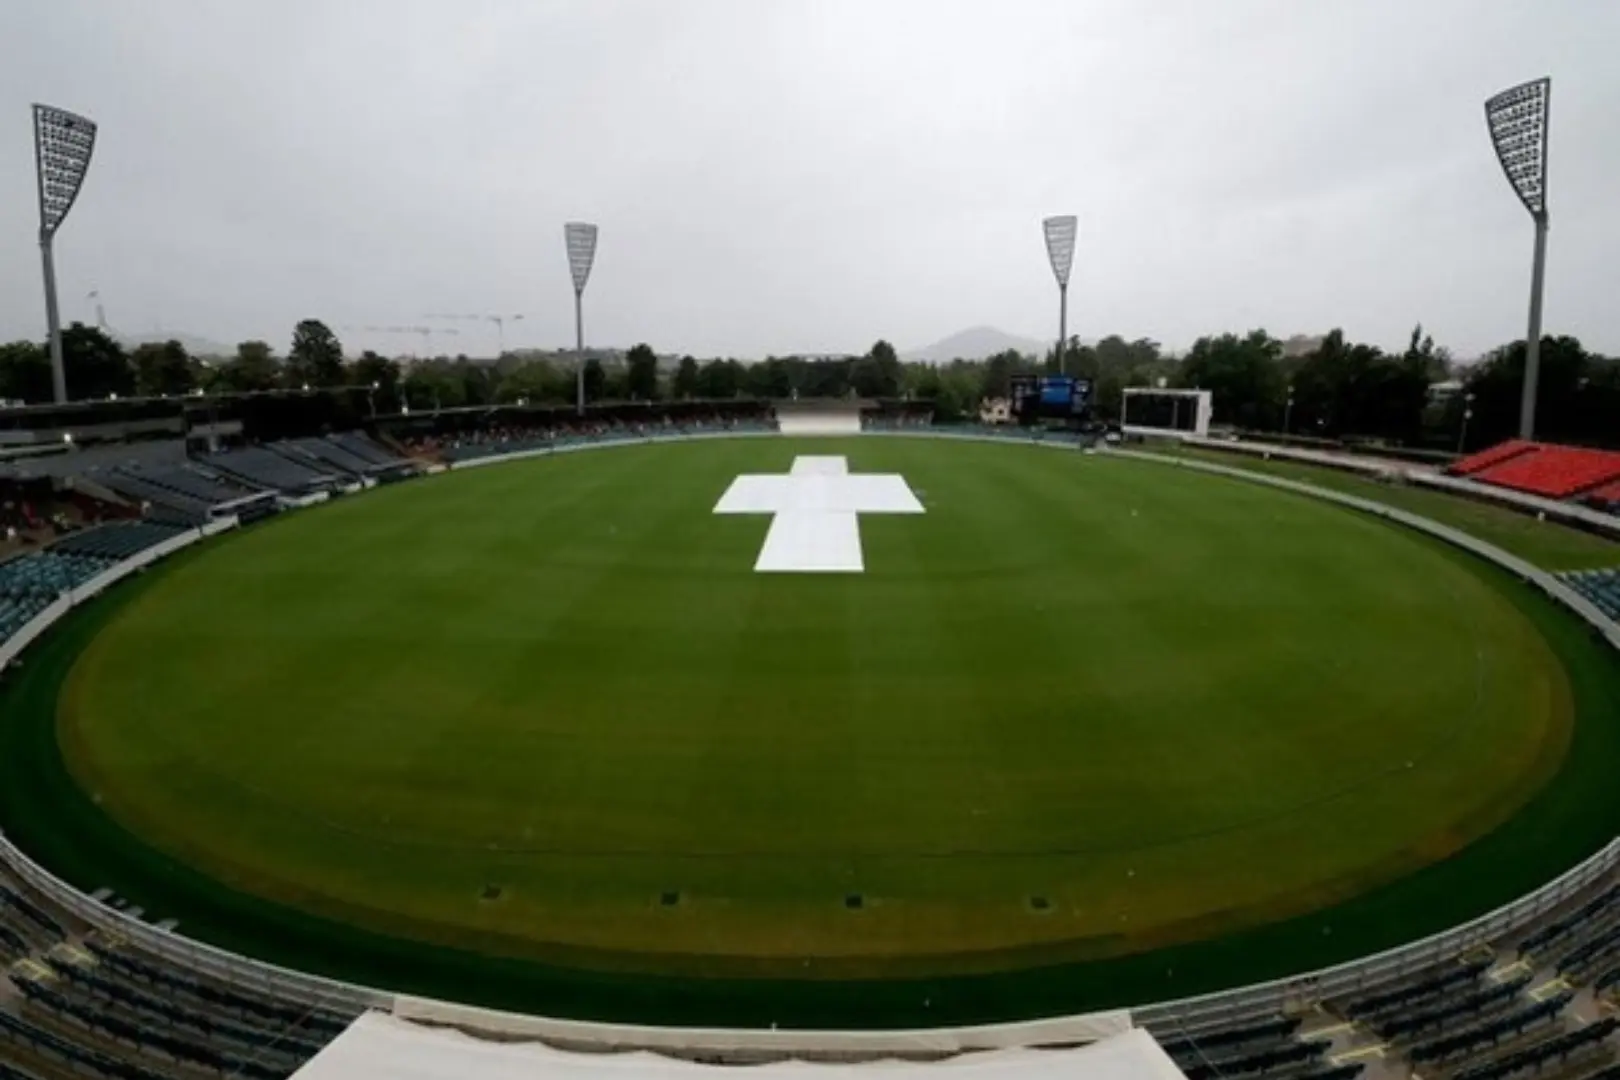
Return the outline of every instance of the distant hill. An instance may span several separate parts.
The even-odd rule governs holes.
[[[980,326],[966,329],[927,346],[903,351],[903,360],[941,363],[956,359],[978,360],[1011,349],[1023,354],[1040,357],[1052,347],[1051,342],[1013,335],[992,327]]]

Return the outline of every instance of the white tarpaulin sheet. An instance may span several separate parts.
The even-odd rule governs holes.
[[[297,1080],[610,1080],[615,1076],[643,1080],[701,1080],[705,1076],[736,1075],[736,1067],[707,1065],[646,1051],[615,1053],[573,1052],[537,1042],[487,1041],[447,1028],[433,1028],[374,1011],[363,1016],[294,1075]],[[880,1070],[886,1080],[903,1080],[901,1072],[920,1080],[943,1077],[962,1080],[1186,1080],[1145,1029],[1132,1029],[1085,1046],[1058,1050],[1010,1049],[965,1054],[932,1062],[885,1060],[862,1063],[779,1062],[748,1067],[748,1075],[769,1074],[775,1080],[841,1080]]]
[[[849,474],[847,457],[832,455],[803,455],[796,457],[787,475],[740,474],[714,506],[714,514],[772,514],[773,518],[754,568],[756,572],[862,572],[865,568],[858,521],[859,514],[920,514],[926,512],[902,476],[895,474]]]

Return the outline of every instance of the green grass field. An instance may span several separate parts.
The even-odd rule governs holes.
[[[1616,666],[1545,600],[1446,547],[1356,513],[1261,487],[1147,464],[1022,447],[871,438],[842,441],[742,440],[624,448],[439,476],[293,515],[208,547],[69,621],[0,699],[20,720],[0,726],[0,762],[36,762],[0,799],[0,823],[82,886],[111,884],[193,933],[289,963],[402,987],[577,1014],[763,1022],[764,1018],[864,1022],[962,1018],[1140,1001],[1291,971],[1407,940],[1518,895],[1614,835],[1617,809],[1591,754],[1614,752]],[[846,453],[853,472],[901,472],[928,508],[925,517],[864,517],[864,575],[754,575],[767,519],[709,513],[737,473],[785,472],[798,453]],[[867,988],[858,1017],[811,985],[853,979]],[[64,809],[49,821],[22,818],[47,797]]]

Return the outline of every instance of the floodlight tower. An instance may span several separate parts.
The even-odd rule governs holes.
[[[36,103],[32,107],[40,220],[39,241],[41,252],[54,397],[58,404],[68,401],[54,267],[53,239],[78,197],[92,157],[97,127],[94,122],[70,112]]]
[[[585,365],[582,308],[582,295],[593,266],[599,228],[594,224],[578,222],[565,223],[565,238],[567,255],[575,293],[577,382],[577,413],[582,417],[585,411],[584,369]]]
[[[1510,88],[1485,101],[1486,120],[1495,151],[1507,179],[1533,219],[1535,235],[1519,433],[1521,439],[1533,439],[1539,372],[1539,357],[1546,244],[1549,220],[1547,206],[1547,160],[1550,106],[1550,79],[1545,77]]]
[[[1059,374],[1065,374],[1065,349],[1067,338],[1066,324],[1067,308],[1067,291],[1077,234],[1077,218],[1073,215],[1047,217],[1043,222],[1046,245],[1050,263],[1060,291],[1060,317],[1057,356]]]

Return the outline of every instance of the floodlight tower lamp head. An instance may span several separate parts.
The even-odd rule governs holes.
[[[599,228],[594,224],[579,222],[565,223],[565,237],[568,262],[576,294],[582,294],[584,290],[593,266]]]
[[[1497,157],[1507,179],[1522,203],[1536,221],[1545,222],[1547,218],[1547,167],[1550,108],[1550,78],[1544,77],[1512,87],[1489,98],[1485,104],[1486,121]]]
[[[40,215],[40,240],[47,243],[61,226],[79,195],[93,155],[97,125],[89,119],[61,109],[36,103],[32,105]]]
[[[1059,287],[1066,290],[1069,281],[1077,236],[1077,218],[1073,215],[1047,217],[1042,223],[1050,264]]]

